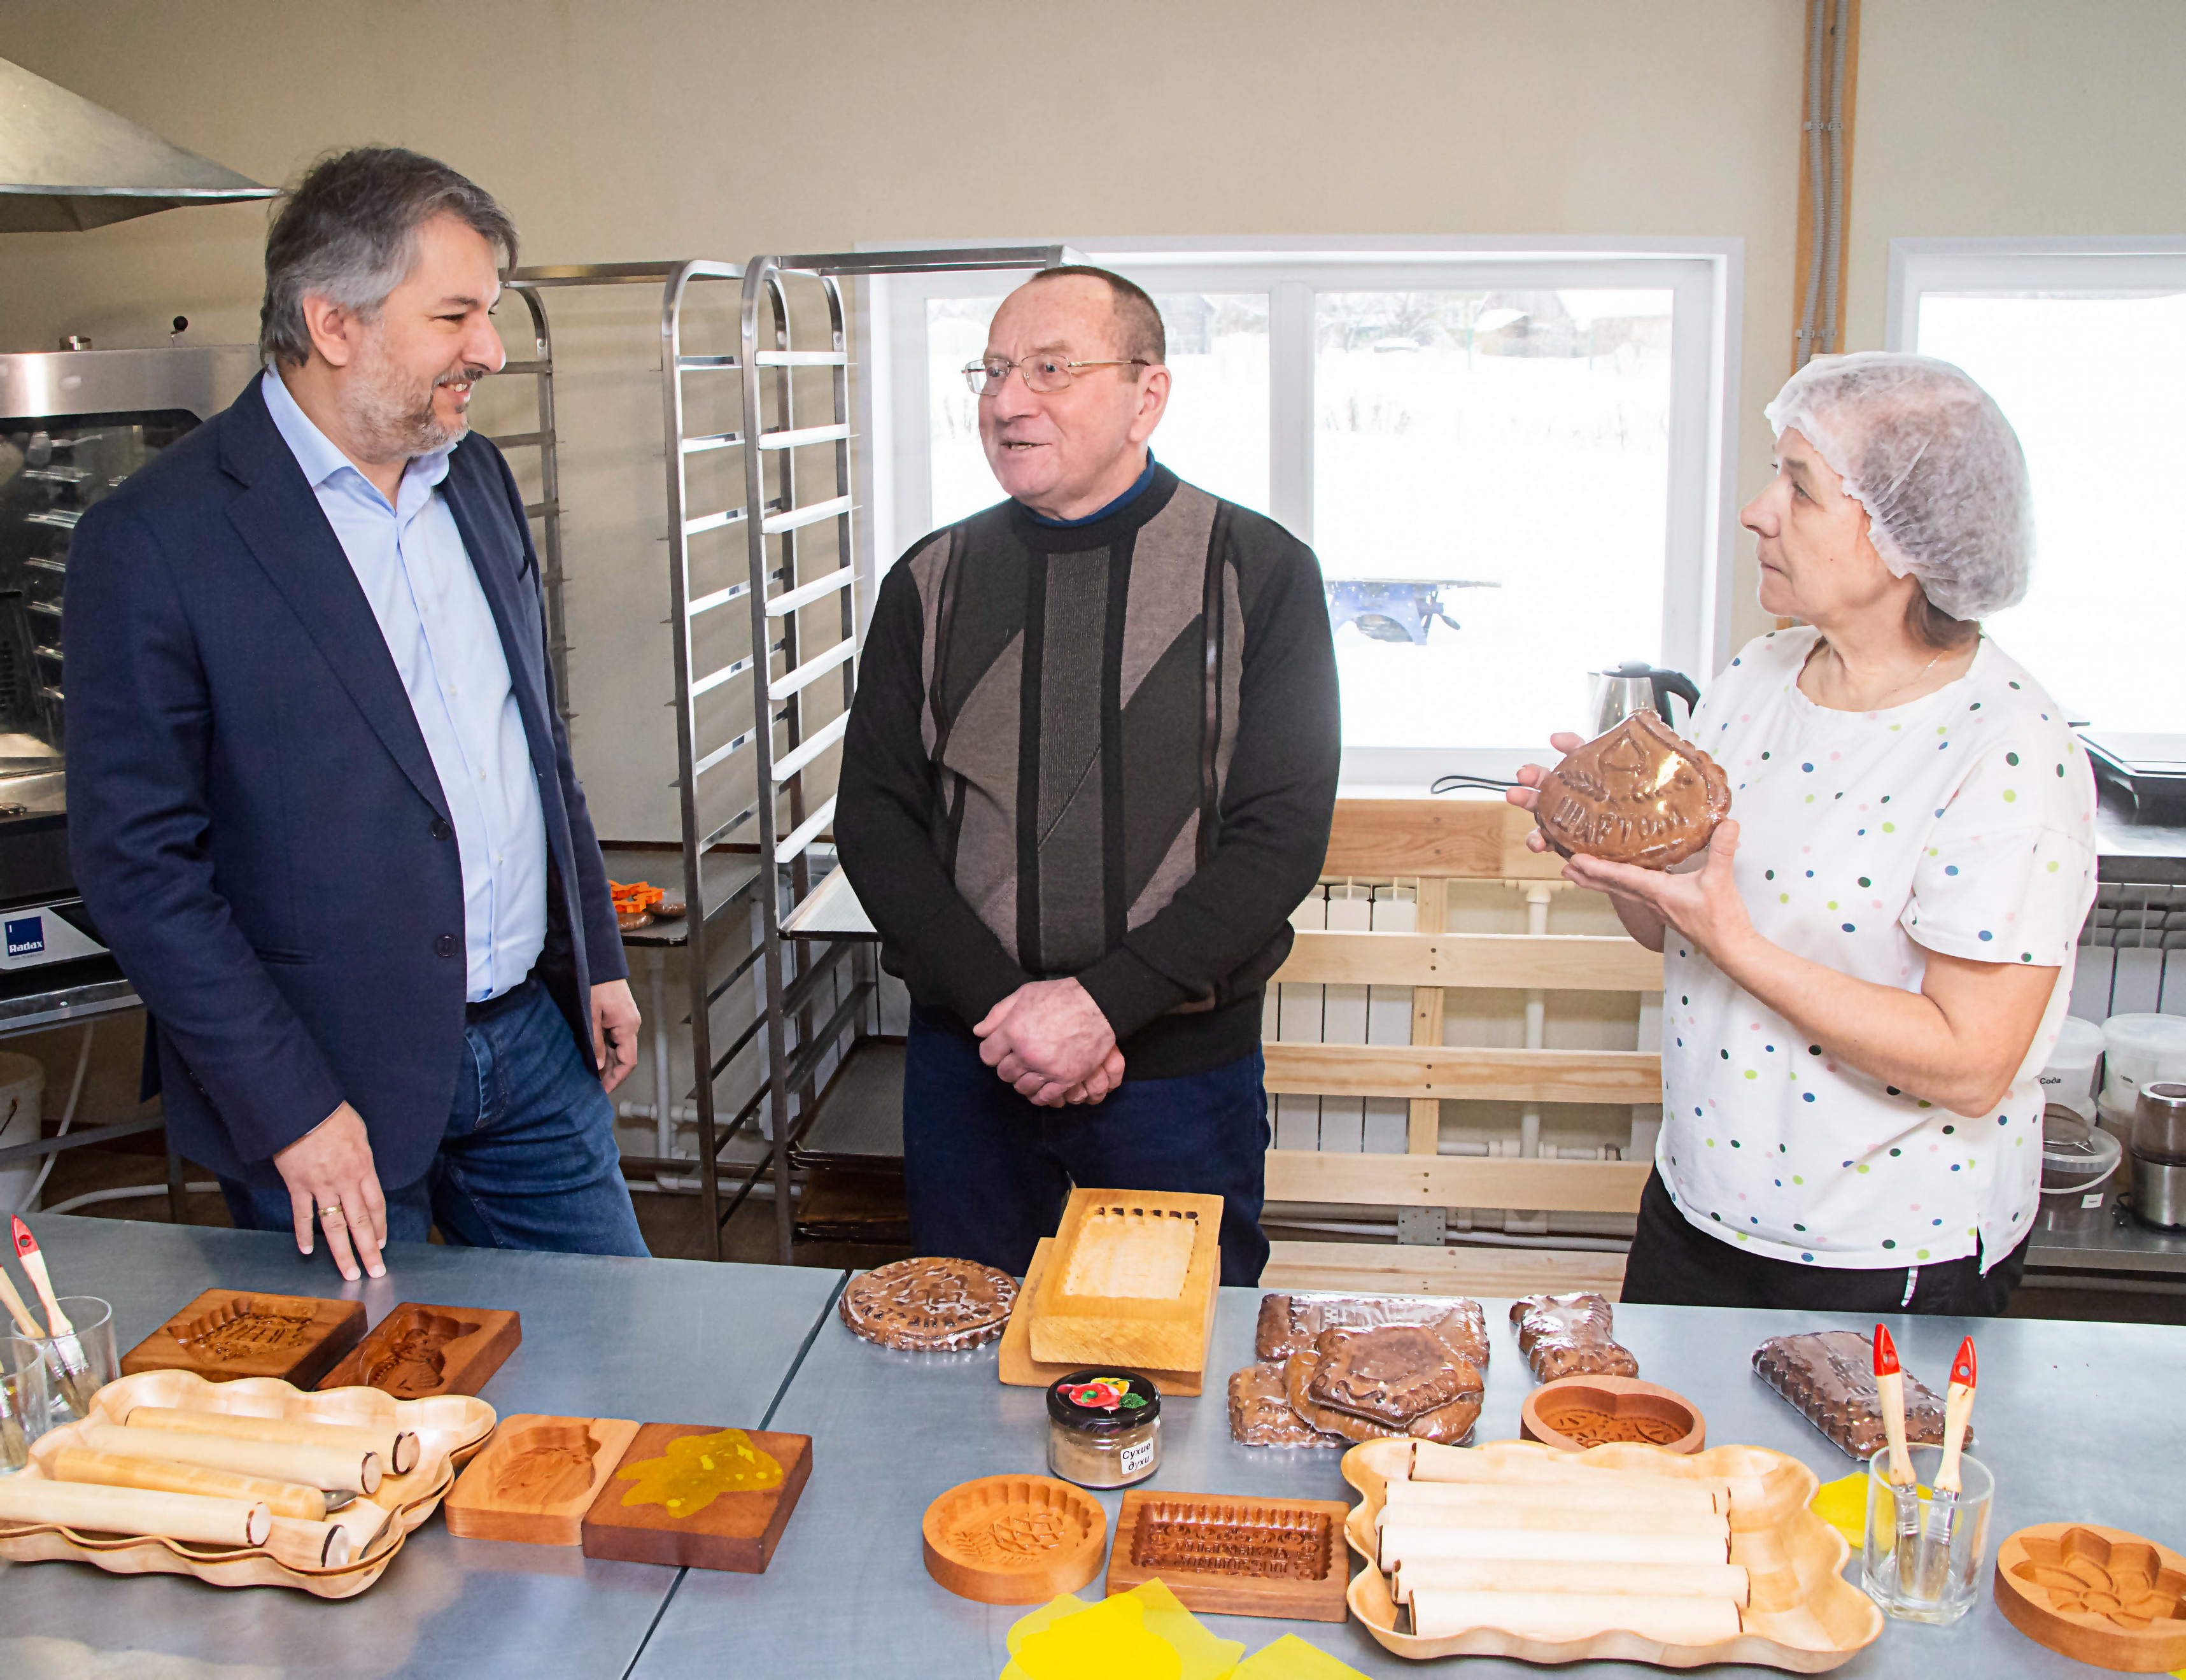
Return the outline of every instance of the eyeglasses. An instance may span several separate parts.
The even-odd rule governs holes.
[[[1076,370],[1118,366],[1155,366],[1143,358],[1070,361],[1054,356],[1036,355],[1017,362],[1001,358],[990,358],[967,366],[962,371],[969,389],[978,396],[997,395],[1013,370],[1021,374],[1029,390],[1037,394],[1051,394],[1068,389],[1074,381]]]

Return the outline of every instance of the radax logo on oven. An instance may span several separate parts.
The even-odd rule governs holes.
[[[47,948],[42,916],[34,916],[5,921],[4,933],[7,955],[11,958],[42,953]]]

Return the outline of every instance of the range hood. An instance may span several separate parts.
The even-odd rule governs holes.
[[[273,197],[277,192],[191,153],[5,59],[0,59],[0,232],[81,231],[182,205],[232,203]]]

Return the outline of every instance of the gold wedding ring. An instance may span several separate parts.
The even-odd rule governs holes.
[[[341,1203],[339,1200],[334,1202],[320,1207],[318,1212],[320,1219],[323,1222],[330,1218],[339,1218],[345,1221],[345,1213]]]

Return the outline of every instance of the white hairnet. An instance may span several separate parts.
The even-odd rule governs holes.
[[[1863,352],[1815,358],[1791,378],[1765,412],[1777,435],[1795,428],[1811,442],[1870,515],[1870,540],[1894,576],[1914,575],[1933,606],[1956,619],[1976,619],[2019,602],[2028,587],[2033,546],[2032,499],[2024,458],[2015,434],[1993,399],[1960,368],[1940,360],[1907,353]]]

